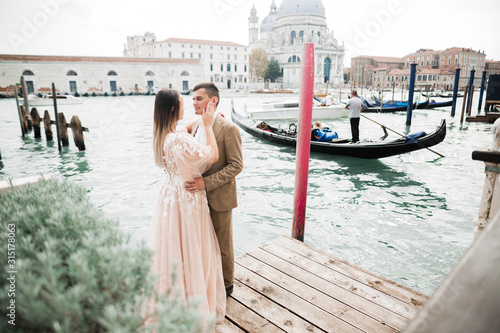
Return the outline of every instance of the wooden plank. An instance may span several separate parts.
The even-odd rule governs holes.
[[[232,323],[226,318],[225,319],[222,323],[221,323],[217,325],[215,330],[216,332],[217,333],[237,333],[246,332],[242,330],[237,326]]]
[[[316,327],[311,323],[305,320],[284,308],[275,303],[271,300],[256,291],[236,280],[234,284],[235,288],[232,296],[244,305],[276,325],[286,332],[326,332]]]
[[[286,290],[279,285],[264,278],[255,273],[251,270],[239,264],[241,257],[238,257],[235,267],[235,279],[264,295],[295,314],[313,323],[318,327],[326,331],[330,332],[335,328],[335,333],[350,332],[360,332],[360,330],[353,326],[306,301],[300,297]]]
[[[374,319],[356,310],[342,302],[327,295],[292,277],[287,275],[264,262],[258,260],[247,254],[240,256],[238,262],[264,278],[271,281],[290,292],[300,297],[304,300],[314,305],[335,317],[357,328],[362,331],[371,332],[394,332],[391,328],[382,324]]]
[[[235,324],[241,327],[245,330],[251,332],[268,332],[275,333],[273,332],[281,333],[284,331],[282,330],[267,320],[246,307],[240,303],[232,297],[227,297],[226,314],[226,318]]]
[[[261,249],[274,254],[290,263],[303,269],[348,291],[375,303],[408,319],[413,318],[417,313],[417,309],[389,295],[362,283],[332,269],[294,252],[274,242],[269,242],[261,246]]]
[[[428,298],[427,296],[411,289],[354,265],[333,256],[325,253],[305,243],[298,241],[286,236],[282,236],[272,241],[321,264],[352,278],[364,284],[374,288],[394,297],[415,308],[418,309],[425,303]]]

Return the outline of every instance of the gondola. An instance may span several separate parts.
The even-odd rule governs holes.
[[[362,112],[373,113],[386,113],[403,111],[407,111],[407,103],[396,103],[392,105],[387,105],[385,104],[381,109],[380,106],[370,107],[365,107]],[[425,109],[430,104],[429,100],[424,101],[426,102],[418,103],[419,104],[415,103],[413,105],[413,109]]]
[[[334,155],[342,155],[368,159],[375,159],[397,155],[433,146],[443,141],[446,135],[446,121],[443,119],[439,127],[433,132],[420,137],[416,142],[406,142],[404,137],[393,141],[363,142],[353,144],[347,139],[339,139],[334,142],[321,142],[311,141],[311,151]],[[233,122],[245,131],[253,136],[276,144],[295,147],[296,145],[296,134],[288,132],[267,130],[257,128],[258,122],[243,116],[235,112],[234,107],[231,114]]]
[[[428,109],[438,108],[452,106],[452,100],[443,102],[436,102],[435,100],[431,100],[427,108]]]
[[[180,93],[182,95],[190,95],[191,93],[191,91],[189,90],[187,90]]]

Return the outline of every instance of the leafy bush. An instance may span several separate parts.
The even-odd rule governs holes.
[[[160,332],[200,332],[202,326],[195,304],[180,302],[177,297],[170,295],[159,296],[156,314],[159,321],[153,326],[144,324],[141,305],[156,296],[153,290],[154,281],[149,271],[150,253],[144,244],[132,245],[129,238],[119,231],[117,222],[108,218],[89,202],[86,190],[67,181],[43,180],[37,184],[0,194],[0,236],[2,248],[0,262],[3,272],[8,276],[0,280],[0,304],[3,311],[0,332],[149,332],[154,328]],[[12,325],[12,304],[14,304],[15,326]]]

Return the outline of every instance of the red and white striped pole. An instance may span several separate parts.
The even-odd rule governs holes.
[[[305,43],[303,49],[301,77],[301,86],[299,106],[299,121],[296,150],[296,162],[295,183],[293,212],[294,210],[292,237],[301,241],[304,241],[305,220],[307,195],[308,173],[309,167],[312,113],[314,90],[314,43]]]

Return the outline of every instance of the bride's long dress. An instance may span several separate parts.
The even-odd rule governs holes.
[[[196,298],[199,302],[199,312],[206,317],[215,315],[218,323],[224,319],[226,304],[226,299],[219,246],[210,216],[207,199],[205,191],[190,193],[184,189],[184,182],[200,176],[209,168],[213,153],[211,147],[199,144],[193,137],[186,133],[169,133],[165,138],[164,145],[165,178],[162,184],[160,193],[153,216],[153,224],[148,246],[154,251],[152,266],[153,273],[157,274],[159,278],[156,287],[160,293],[166,292],[171,285],[171,275],[175,270],[176,276],[174,284],[175,291],[180,293],[182,298]]]

